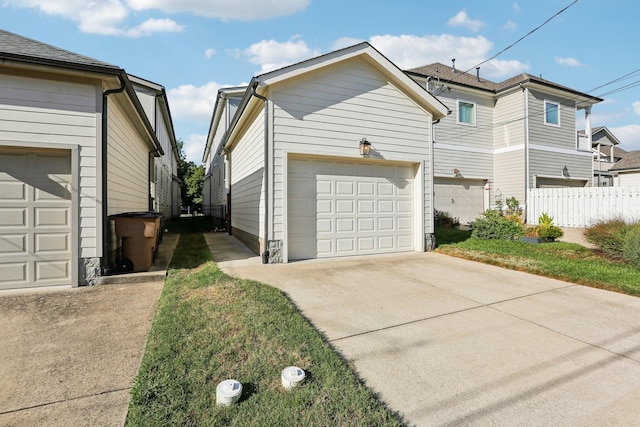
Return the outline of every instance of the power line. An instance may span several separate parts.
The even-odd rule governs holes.
[[[491,57],[468,69],[465,73],[467,73],[475,68],[480,66],[496,58],[500,55],[513,47],[529,36],[534,33],[547,24],[552,20],[564,12],[580,0],[575,0],[563,8],[542,23],[514,42]]]

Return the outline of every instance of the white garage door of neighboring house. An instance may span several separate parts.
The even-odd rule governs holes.
[[[583,187],[587,186],[588,181],[581,179],[572,179],[558,178],[536,177],[536,188],[555,188],[578,187]]]
[[[288,178],[288,227],[289,259],[307,259],[408,251],[415,251],[414,236],[414,189],[415,171],[412,165],[384,165],[369,163],[347,163],[327,161],[295,159],[289,161]]]
[[[71,187],[71,159],[69,151],[60,150],[36,151],[19,151],[0,148],[0,289],[71,284],[71,208],[72,204]]]
[[[447,178],[437,177],[434,180],[434,206],[436,210],[447,212],[453,217],[459,218],[460,224],[466,224],[480,216],[485,210],[485,198],[484,181],[479,179]]]

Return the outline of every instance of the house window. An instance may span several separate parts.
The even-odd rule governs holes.
[[[544,110],[545,124],[549,124],[559,126],[560,124],[560,104],[555,102],[549,101],[545,101]]]
[[[458,109],[458,123],[471,125],[475,125],[476,121],[476,104],[474,103],[459,100],[457,102],[458,106],[457,111]]]

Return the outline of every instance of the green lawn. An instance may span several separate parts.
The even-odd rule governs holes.
[[[492,240],[485,240],[470,238],[470,233],[465,231],[436,229],[437,251],[450,255],[559,279],[579,284],[612,290],[638,296],[640,292],[640,270],[624,263],[607,259],[596,252],[577,244],[560,242],[547,243],[535,245],[518,241]]]
[[[186,233],[181,235],[156,313],[139,374],[135,381],[127,421],[127,426],[167,426],[171,425],[212,426],[403,426],[403,419],[385,406],[369,388],[356,376],[351,368],[299,312],[290,300],[277,289],[261,283],[228,277],[218,269],[210,254],[201,233]],[[242,383],[243,392],[237,405],[226,407],[216,405],[216,385],[230,377]],[[283,368],[292,365],[303,368],[307,375],[305,383],[289,391],[282,389],[280,376]],[[184,229],[198,226],[181,224]]]

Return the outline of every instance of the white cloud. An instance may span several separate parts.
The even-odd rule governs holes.
[[[475,66],[490,57],[490,52],[494,44],[483,36],[469,37],[461,37],[444,34],[445,35],[428,35],[420,37],[411,35],[383,35],[371,37],[370,42],[375,48],[379,50],[401,69],[408,69],[436,62],[440,62],[449,65],[452,58],[456,58],[456,67],[464,71],[471,69],[475,74]],[[528,69],[528,65],[515,60],[493,60],[481,65],[481,76],[494,80],[498,80],[518,74]]]
[[[122,34],[128,37],[137,38],[143,36],[150,36],[156,33],[181,32],[184,27],[169,19],[149,19],[141,24],[125,31]]]
[[[202,158],[206,142],[207,135],[197,134],[190,134],[188,139],[184,140],[183,150],[187,161],[191,161],[198,165],[202,163]]]
[[[307,8],[312,0],[185,0],[125,0],[130,8],[137,11],[146,10],[160,10],[166,13],[188,13],[225,20],[253,21],[294,14]]]
[[[615,127],[609,128],[613,133],[621,142],[620,147],[621,148],[627,151],[631,151],[640,150],[640,125],[627,125],[625,126]]]
[[[23,7],[36,9],[45,14],[59,16],[69,19],[77,23],[81,31],[88,33],[117,36],[136,37],[146,36],[161,32],[179,32],[184,28],[170,19],[149,19],[140,24],[128,28],[124,25],[129,15],[129,9],[119,0],[106,0],[98,2],[81,0],[5,0],[4,6]]]
[[[338,39],[333,42],[331,50],[337,50],[352,46],[360,43],[366,40],[356,38],[348,37],[343,37]]]
[[[448,20],[447,24],[453,27],[460,26],[465,27],[469,29],[474,32],[476,32],[486,25],[484,22],[477,20],[471,20],[464,9]]]
[[[517,24],[511,20],[509,20],[504,24],[503,28],[511,31],[515,31],[517,28]]]
[[[640,116],[640,101],[636,101],[632,103],[632,107],[634,112],[636,115]]]
[[[252,45],[240,53],[243,56],[247,57],[251,63],[256,64],[261,66],[260,73],[268,72],[319,55],[319,52],[309,48],[305,42],[301,40],[290,40],[286,42],[280,42],[273,40],[263,40]]]
[[[230,85],[222,85],[215,82],[210,82],[201,86],[187,85],[182,85],[177,88],[169,89],[167,93],[173,119],[177,121],[181,120],[185,120],[204,124],[208,124],[210,121],[218,91],[222,87],[226,87]]]
[[[98,1],[76,0],[3,0],[2,6],[9,6],[21,8],[33,8],[45,14],[59,16],[75,21],[82,32],[114,36],[136,37],[147,36],[157,33],[182,31],[182,26],[168,18],[159,18],[149,19],[139,24],[128,24],[128,20],[134,18],[139,11],[161,11],[165,13],[188,13],[225,20],[251,21],[293,14],[302,11],[310,4],[311,0],[141,0],[102,0]]]
[[[577,60],[577,59],[570,57],[562,58],[564,57],[557,57],[557,56],[553,58],[555,62],[561,65],[571,67],[579,67],[584,65]]]
[[[519,14],[521,9],[518,3],[516,2],[514,2],[512,6],[512,11],[513,9],[514,14]]]
[[[215,49],[211,48],[207,48],[204,53],[206,58],[209,59],[211,59],[216,52]]]

